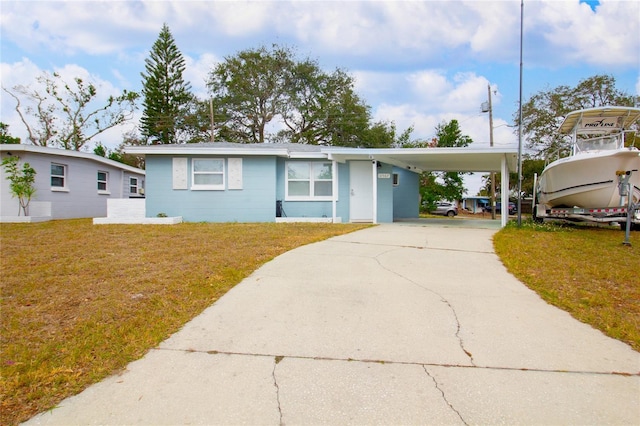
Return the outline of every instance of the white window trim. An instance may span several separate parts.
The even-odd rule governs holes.
[[[399,173],[392,173],[392,184],[395,188],[396,187],[400,185],[400,177]]]
[[[191,190],[225,190],[226,186],[226,166],[224,158],[193,158],[191,163]],[[195,162],[204,160],[214,160],[222,162],[222,172],[195,172]],[[217,185],[199,185],[195,184],[195,174],[222,174],[222,183]]]
[[[315,183],[313,165],[316,164],[330,164],[332,168],[332,178],[334,175],[333,169],[334,165],[331,161],[324,160],[320,161],[289,161],[285,162],[285,201],[330,201],[334,200],[334,195],[322,196],[316,196],[311,194],[307,196],[295,196],[289,195],[289,188],[288,167],[290,163],[300,164],[305,163],[309,165],[309,185],[310,191],[313,191]],[[332,193],[334,190],[333,179],[321,179],[320,182],[331,182]],[[297,179],[293,181],[306,181],[306,179]]]
[[[59,166],[63,168],[63,175],[54,175],[51,171],[50,174],[50,180],[54,177],[62,177],[63,179],[63,186],[53,186],[50,181],[51,191],[56,192],[69,192],[68,185],[68,169],[67,165],[58,163],[51,163],[51,165]]]
[[[140,187],[139,186],[139,182],[138,177],[129,176],[129,186],[128,184],[129,189],[129,194],[134,194],[138,195]],[[132,186],[133,187],[135,187],[136,191],[134,192],[131,191]],[[132,180],[135,180],[135,185],[132,185]]]
[[[105,180],[103,181],[99,180],[99,178],[97,179],[97,183],[104,182],[105,184],[105,188],[104,190],[98,189],[98,194],[103,195],[110,195],[109,180],[109,173],[106,171],[98,170],[97,173],[97,178],[99,173],[104,173],[105,175]]]

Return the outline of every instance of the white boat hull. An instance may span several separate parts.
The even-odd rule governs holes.
[[[587,208],[616,207],[626,204],[626,199],[620,197],[618,186],[618,177],[615,171],[625,171],[634,170],[631,176],[632,191],[635,204],[640,200],[640,151],[636,149],[620,149],[607,151],[583,153],[557,160],[547,166],[539,178],[538,191],[538,202],[549,207],[583,207]]]

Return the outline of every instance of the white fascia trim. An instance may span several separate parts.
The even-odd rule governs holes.
[[[98,155],[86,152],[71,150],[56,148],[38,146],[34,145],[14,144],[0,144],[0,152],[27,152],[53,155],[63,157],[82,158],[104,164],[134,173],[142,175],[145,175],[145,170],[140,169],[118,162],[109,159]]]
[[[290,152],[289,154],[289,158],[294,159],[313,159],[330,160],[329,155],[326,154],[321,152]]]
[[[146,147],[142,147],[134,146],[125,148],[123,152],[130,154],[159,155],[194,155],[192,154],[205,155],[232,156],[273,156],[288,157],[289,153],[287,149],[266,149],[262,150],[258,149],[242,148],[222,148],[200,147],[191,147],[187,145],[176,147],[165,147],[157,149],[150,149]]]

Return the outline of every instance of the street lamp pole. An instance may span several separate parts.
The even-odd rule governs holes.
[[[520,73],[519,77],[520,82],[519,87],[519,117],[518,122],[519,126],[518,137],[518,194],[517,217],[517,223],[520,228],[522,221],[522,204],[521,200],[522,188],[522,113],[523,71],[523,30],[524,8],[524,0],[521,0],[520,33]]]

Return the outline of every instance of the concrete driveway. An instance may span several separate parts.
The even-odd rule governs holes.
[[[28,424],[184,424],[345,425],[404,424],[640,424],[640,354],[547,304],[507,272],[491,248],[494,229],[440,225],[417,223],[382,225],[295,249],[266,264],[144,358],[130,364],[124,373],[107,379],[62,402],[58,408],[35,417]]]

